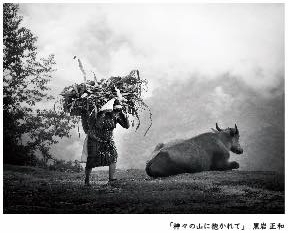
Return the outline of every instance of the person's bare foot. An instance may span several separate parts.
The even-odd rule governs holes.
[[[90,181],[89,183],[89,178],[87,176],[85,179],[85,186],[91,186]]]
[[[115,178],[109,178],[109,182],[117,181],[117,179]]]

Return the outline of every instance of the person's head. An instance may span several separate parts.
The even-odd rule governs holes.
[[[121,111],[122,110],[122,106],[119,100],[117,98],[114,102],[113,106],[113,110],[117,111]]]
[[[94,86],[95,85],[95,81],[89,80],[88,80],[85,82],[89,85]]]

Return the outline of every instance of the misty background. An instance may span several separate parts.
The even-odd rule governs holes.
[[[55,76],[50,84],[53,94],[58,95],[65,86],[82,82],[83,78],[76,61],[72,59],[76,54],[81,60],[88,75],[92,79],[94,71],[98,79],[126,75],[133,69],[139,69],[141,77],[149,80],[148,91],[143,97],[151,109],[153,122],[152,127],[145,137],[143,135],[149,124],[148,114],[144,112],[141,117],[141,125],[138,131],[133,128],[126,130],[117,127],[114,134],[119,155],[117,168],[138,168],[143,169],[155,146],[160,142],[192,137],[211,130],[217,121],[221,128],[233,127],[236,122],[240,132],[240,143],[244,150],[244,155],[231,154],[231,159],[238,161],[242,170],[271,170],[284,172],[284,4],[103,4],[20,4],[20,12],[24,17],[23,24],[32,30],[38,37],[39,54],[44,56],[53,53],[57,62]],[[70,160],[80,159],[85,134],[80,124],[80,139],[76,128],[71,138],[62,140],[52,150],[55,157]],[[55,103],[42,103],[43,107],[51,107]]]

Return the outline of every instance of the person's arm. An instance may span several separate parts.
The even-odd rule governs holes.
[[[118,123],[124,128],[128,129],[130,126],[129,119],[128,121],[128,116],[124,113],[122,111],[118,113],[117,116],[117,123]]]
[[[100,121],[99,120],[98,114],[97,117],[94,112],[93,113],[88,115],[89,128],[88,133],[89,135],[93,135],[95,134],[96,126],[95,128],[96,121]]]
[[[81,114],[81,121],[83,129],[86,135],[87,133],[88,135],[89,127],[89,116],[87,112],[85,111],[84,110]]]

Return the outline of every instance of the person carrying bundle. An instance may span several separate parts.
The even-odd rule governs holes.
[[[105,166],[109,166],[109,181],[115,181],[114,174],[115,176],[116,164],[118,155],[113,138],[113,131],[118,123],[124,128],[128,129],[130,125],[127,115],[122,111],[122,105],[118,99],[113,99],[114,103],[112,109],[101,109],[97,114],[93,114],[90,116],[88,116],[88,133],[87,148],[88,154],[85,171],[85,185],[89,186],[90,185],[89,181],[92,168],[96,167]]]
[[[143,91],[146,91],[148,80],[140,78],[138,70],[133,70],[127,75],[122,77],[118,76],[113,76],[107,79],[101,79],[98,82],[94,73],[94,81],[86,80],[86,73],[80,60],[78,58],[79,67],[83,74],[84,79],[84,83],[71,85],[64,88],[60,95],[62,95],[61,103],[63,104],[62,110],[71,116],[76,117],[81,117],[83,129],[86,134],[81,158],[81,162],[86,163],[85,174],[85,184],[89,186],[89,179],[93,167],[109,166],[109,180],[113,182],[116,167],[117,157],[117,152],[113,138],[113,131],[118,123],[123,127],[129,129],[128,113],[132,118],[132,126],[138,130],[140,123],[139,113],[145,110],[149,110],[150,124],[144,134],[144,137],[152,125],[152,114],[147,104],[143,101],[142,96]]]

